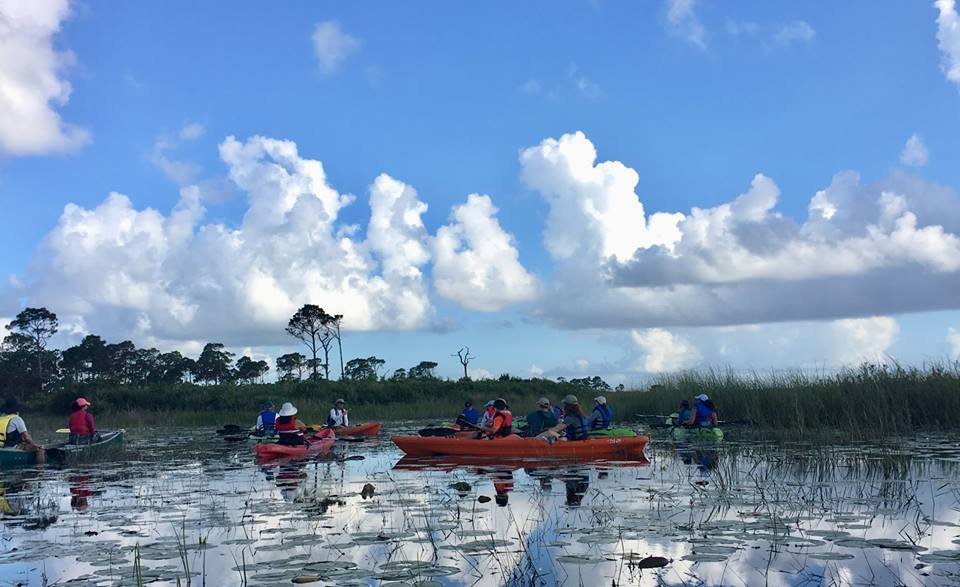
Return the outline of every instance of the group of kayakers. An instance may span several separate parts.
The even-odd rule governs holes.
[[[309,443],[303,433],[308,427],[297,418],[298,410],[290,401],[282,403],[280,410],[276,412],[274,403],[269,400],[263,403],[262,410],[257,417],[254,434],[258,436],[278,436],[278,444],[293,446]],[[337,399],[329,414],[326,424],[329,428],[335,429],[349,426],[349,416],[344,399]]]
[[[717,410],[713,402],[706,393],[701,393],[694,398],[694,404],[692,409],[689,400],[683,400],[675,416],[672,415],[667,423],[675,427],[694,428],[712,428],[718,426],[719,422]]]
[[[553,405],[547,397],[541,397],[537,402],[537,408],[526,416],[526,428],[520,431],[523,436],[540,438],[552,442],[560,438],[572,441],[588,439],[590,431],[610,428],[612,424],[613,414],[605,396],[595,396],[593,410],[588,416],[576,396],[571,394],[564,397],[562,407]],[[501,398],[486,402],[482,413],[475,409],[471,401],[466,401],[464,410],[457,419],[457,425],[463,430],[471,432],[478,438],[494,438],[514,434],[513,423],[513,416],[506,401]]]

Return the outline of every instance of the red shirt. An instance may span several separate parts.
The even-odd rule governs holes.
[[[95,433],[95,428],[93,416],[86,410],[78,410],[71,413],[69,420],[69,428],[71,434],[80,435],[89,435]]]

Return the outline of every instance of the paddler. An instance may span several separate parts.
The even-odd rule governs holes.
[[[7,448],[15,448],[27,451],[35,451],[38,464],[44,462],[44,453],[43,446],[37,444],[32,438],[23,419],[19,414],[20,409],[17,401],[13,398],[7,398],[0,410],[0,446]]]
[[[345,399],[337,399],[334,408],[331,408],[327,424],[329,428],[337,428],[349,426],[348,410],[345,408]]]
[[[500,437],[508,436],[512,434],[512,415],[505,400],[500,397],[493,402],[494,413],[490,425],[485,427],[481,427],[481,435],[489,439]]]
[[[528,426],[526,432],[527,436],[531,437],[535,437],[558,424],[558,420],[552,408],[550,400],[545,397],[541,397],[537,403],[537,410],[528,414],[526,419]]]
[[[480,418],[480,414],[478,410],[473,407],[472,401],[467,400],[464,405],[464,409],[460,416],[468,423],[475,426]]]
[[[74,401],[71,414],[68,421],[69,431],[68,444],[78,445],[79,444],[89,444],[98,440],[99,435],[96,431],[93,415],[89,412],[90,402],[83,397],[79,397]]]
[[[694,408],[690,416],[684,425],[688,427],[694,427],[711,428],[718,425],[718,417],[716,409],[712,401],[704,392],[696,396]]]
[[[481,415],[480,419],[477,425],[479,428],[488,427],[491,425],[496,410],[494,406],[495,402],[494,400],[490,400],[485,404],[484,411]]]
[[[549,442],[555,441],[558,437],[563,438],[569,441],[575,441],[586,440],[589,436],[589,428],[587,418],[582,409],[576,396],[570,394],[565,397],[563,401],[565,415],[562,422],[539,436]]]
[[[285,402],[282,405],[275,423],[276,431],[278,435],[278,444],[289,446],[295,446],[304,444],[308,444],[303,435],[303,431],[306,427],[296,416],[298,410],[291,402]]]
[[[258,416],[255,428],[255,434],[262,436],[273,436],[276,432],[275,426],[277,415],[273,401],[268,400],[262,405],[262,410]]]
[[[610,429],[612,423],[612,410],[608,404],[606,397],[601,395],[594,398],[595,405],[592,413],[588,420],[588,430],[594,430]]]

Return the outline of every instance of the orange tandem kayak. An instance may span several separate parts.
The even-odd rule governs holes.
[[[338,437],[357,436],[378,436],[382,426],[381,422],[369,422],[353,426],[339,427],[334,429]],[[315,429],[326,428],[323,425],[316,424],[310,426]]]
[[[292,446],[288,445],[282,445],[278,443],[259,443],[254,446],[254,450],[260,458],[265,459],[280,457],[300,457],[319,453],[330,449],[335,441],[335,435],[332,430],[327,429],[319,432],[312,437],[307,438],[309,444]]]
[[[392,440],[402,451],[411,456],[451,455],[483,457],[496,456],[504,459],[533,457],[539,458],[632,459],[642,458],[645,445],[649,438],[645,436],[592,438],[581,441],[557,441],[551,444],[542,439],[521,437],[513,435],[491,440],[448,437],[393,436]]]

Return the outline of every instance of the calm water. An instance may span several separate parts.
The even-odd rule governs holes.
[[[726,442],[718,446],[681,445],[654,437],[646,452],[650,462],[574,464],[545,467],[405,459],[387,438],[340,445],[312,462],[257,464],[249,443],[225,443],[208,430],[168,429],[130,435],[124,461],[80,468],[0,471],[0,585],[137,585],[137,574],[145,585],[175,585],[189,575],[192,585],[274,585],[298,582],[319,585],[501,585],[960,585],[960,451],[955,438],[932,437],[880,446],[867,444],[833,447]],[[648,555],[669,559],[663,568],[645,568]]]

